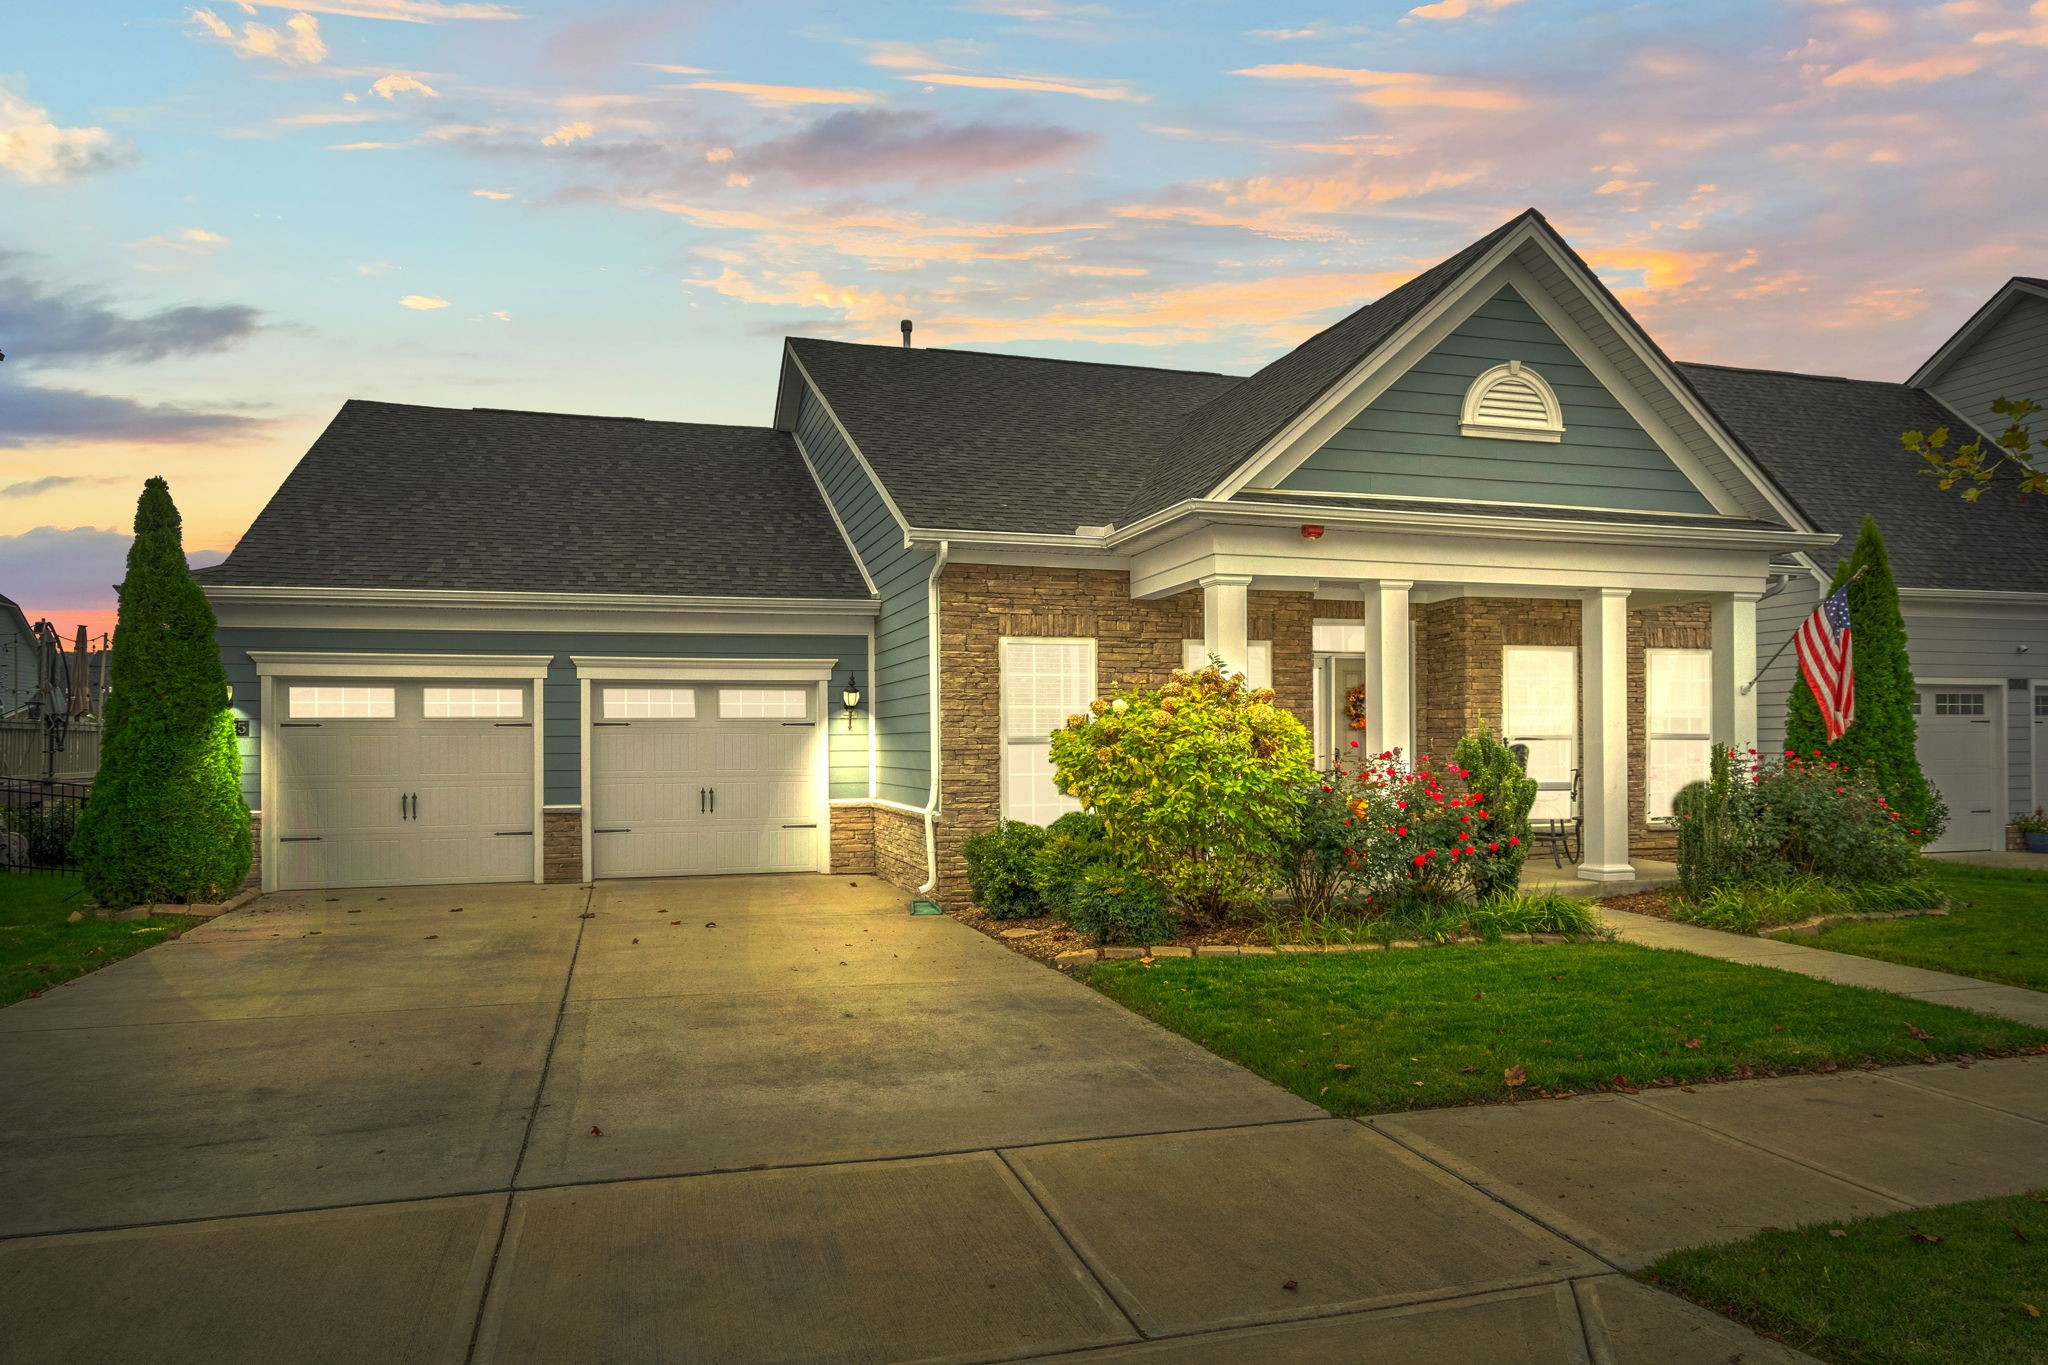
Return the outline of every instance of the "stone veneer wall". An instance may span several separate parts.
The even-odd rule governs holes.
[[[546,883],[582,882],[583,878],[583,817],[581,811],[545,811],[543,815],[543,878]]]
[[[966,904],[964,861],[959,850],[966,835],[995,826],[1000,809],[999,640],[1004,637],[1087,637],[1096,640],[1098,688],[1105,692],[1124,685],[1162,682],[1183,663],[1182,641],[1204,636],[1202,594],[1198,589],[1153,601],[1133,601],[1126,572],[952,563],[940,577],[940,675],[942,808],[947,818],[938,832],[939,900],[950,908]],[[1248,638],[1272,641],[1275,700],[1309,724],[1311,720],[1313,597],[1306,593],[1250,593]]]
[[[262,837],[262,816],[260,812],[251,812],[252,861],[250,869],[242,884],[242,888],[259,888],[261,883]]]
[[[875,808],[868,805],[834,805],[829,808],[830,868],[834,874],[874,874],[876,866]]]
[[[892,884],[907,890],[913,890],[925,882],[926,866],[922,815],[891,807],[878,805],[871,808],[874,833],[874,872]],[[938,827],[943,840],[945,827],[942,822]]]

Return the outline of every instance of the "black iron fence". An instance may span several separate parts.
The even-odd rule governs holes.
[[[71,841],[91,788],[86,783],[0,777],[0,871],[52,871],[76,869],[71,849]]]

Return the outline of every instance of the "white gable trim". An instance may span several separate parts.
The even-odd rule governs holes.
[[[2048,300],[2048,290],[2016,278],[2009,281],[1971,316],[1906,382],[1913,387],[1926,388],[1971,347],[1982,333],[1999,320],[2016,299],[2024,295]]]
[[[1321,414],[1263,466],[1241,470],[1219,497],[1232,497],[1248,488],[1274,489],[1505,287],[1512,286],[1589,372],[1603,385],[1720,515],[1749,515],[1724,484],[1702,465],[1695,453],[1662,419],[1526,269],[1508,259],[1455,289],[1453,303],[1381,360],[1346,392],[1342,384],[1320,403]]]
[[[1530,272],[1512,258],[1525,247],[1535,246],[1566,277],[1580,282],[1580,294],[1705,433],[1734,468],[1790,527],[1810,529],[1811,525],[1773,484],[1627,315],[1539,223],[1533,221],[1513,231],[1466,271],[1462,279],[1395,333],[1213,491],[1210,499],[1228,499],[1250,485],[1271,486],[1280,482],[1506,284],[1511,284],[1720,512],[1749,516],[1730,488],[1707,470],[1689,444],[1670,428]]]

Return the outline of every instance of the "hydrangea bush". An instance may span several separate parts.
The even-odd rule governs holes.
[[[1052,735],[1051,756],[1059,788],[1102,818],[1106,839],[1121,861],[1163,890],[1175,907],[1199,921],[1212,922],[1260,907],[1284,876],[1283,859],[1292,853],[1303,784],[1311,772],[1311,741],[1299,720],[1275,704],[1271,689],[1254,689],[1213,663],[1200,671],[1176,670],[1162,687],[1131,689],[1096,701]]]

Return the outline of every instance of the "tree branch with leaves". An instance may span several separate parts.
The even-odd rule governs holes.
[[[2000,398],[1991,403],[1992,412],[2006,419],[2008,426],[1989,446],[1981,433],[1950,451],[1951,431],[1945,426],[1926,433],[1914,429],[1901,434],[1904,449],[1919,456],[1929,467],[1920,472],[1937,478],[1939,487],[1946,492],[1963,483],[1961,499],[1975,503],[2003,468],[2011,467],[2020,499],[2031,493],[2048,494],[2048,468],[2041,462],[2048,453],[2048,440],[2037,444],[2031,434],[2031,417],[2044,409],[2032,400]]]

